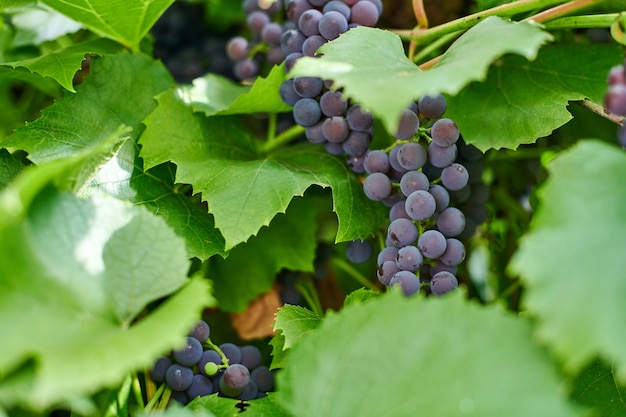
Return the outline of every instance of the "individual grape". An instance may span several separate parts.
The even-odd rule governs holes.
[[[455,266],[460,264],[465,258],[465,248],[462,242],[457,239],[451,238],[446,240],[446,250],[440,257],[438,261],[447,266]]]
[[[223,375],[224,384],[228,387],[234,390],[238,390],[242,389],[247,385],[250,380],[250,371],[242,364],[237,363],[229,366],[225,371]]]
[[[160,356],[155,362],[152,368],[149,372],[151,379],[156,382],[160,382],[164,381],[167,370],[172,364],[171,358],[164,356]]]
[[[292,22],[297,23],[301,15],[307,10],[311,9],[312,7],[308,0],[288,0],[286,7],[286,12],[288,19]]]
[[[428,219],[435,213],[436,207],[436,203],[434,198],[428,191],[422,190],[416,190],[407,197],[405,204],[405,208],[407,213],[412,219],[420,221]]]
[[[442,271],[446,271],[451,273],[456,276],[457,270],[457,266],[449,266],[444,264],[439,261],[441,260],[437,260],[432,266],[429,267],[431,276],[433,276],[437,273]]]
[[[427,149],[429,163],[434,166],[440,168],[444,168],[448,166],[454,162],[457,156],[457,148],[455,144],[448,146],[443,147],[437,144],[433,140],[428,146],[428,151]]]
[[[459,136],[459,128],[455,122],[448,118],[443,118],[438,120],[432,125],[431,130],[431,137],[436,144],[443,147],[452,145],[458,140]]]
[[[340,143],[344,141],[348,136],[350,132],[348,125],[344,117],[338,116],[328,117],[323,123],[322,126],[322,133],[325,139],[330,142],[336,143]]]
[[[226,52],[229,58],[234,61],[240,61],[246,58],[248,53],[248,47],[249,45],[248,40],[240,36],[236,36],[231,39],[227,44],[226,48]]]
[[[315,9],[310,9],[303,12],[298,21],[298,29],[307,37],[318,35],[320,34],[318,27],[320,21],[322,17],[322,12]]]
[[[321,111],[319,107],[318,101],[311,98],[302,98],[294,104],[293,111],[293,116],[296,123],[304,127],[312,126],[317,123],[320,119],[321,115]]]
[[[447,167],[442,170],[441,175],[441,181],[444,187],[445,187],[449,190],[454,191],[460,190],[468,184],[469,178],[469,174],[466,168],[462,165],[458,163],[453,163]]]
[[[280,45],[286,56],[292,53],[301,53],[303,44],[306,39],[306,37],[303,33],[296,29],[290,29],[285,31],[281,37]]]
[[[361,109],[360,105],[352,105],[348,110],[346,114],[346,118],[350,129],[358,131],[366,132],[372,127],[373,123],[373,118],[372,114],[368,112]]]
[[[346,249],[346,255],[349,260],[354,263],[362,263],[367,261],[371,257],[372,253],[372,246],[369,241],[353,240],[348,243]]]
[[[433,119],[437,119],[441,117],[445,112],[447,108],[447,104],[446,100],[444,96],[440,94],[433,95],[425,95],[420,98],[418,102],[418,106],[419,112],[427,118]]]
[[[327,152],[332,155],[339,155],[343,154],[343,150],[342,143],[338,143],[330,142],[326,141],[328,142],[325,142],[324,146]]]
[[[419,126],[419,118],[414,112],[409,109],[405,109],[402,114],[399,121],[397,131],[393,133],[393,136],[398,139],[409,139],[415,136],[418,130]]]
[[[259,391],[264,392],[271,392],[274,388],[274,375],[272,371],[268,367],[264,366],[259,366],[253,370],[251,374],[251,378],[257,385]]]
[[[368,149],[371,139],[370,135],[364,132],[351,131],[346,139],[342,143],[342,147],[345,153],[351,156],[356,156],[365,155]]]
[[[347,110],[348,103],[340,92],[334,91],[327,91],[323,93],[320,99],[320,107],[323,114],[330,117],[335,116],[341,116],[345,114]]]
[[[267,53],[266,54],[266,62],[271,65],[277,65],[281,64],[284,60],[285,56],[281,48],[279,47],[271,47]]]
[[[369,1],[375,5],[378,11],[379,16],[382,15],[383,9],[383,7],[382,0],[367,0]]]
[[[208,349],[204,351],[198,363],[198,367],[201,373],[202,373],[206,376],[211,376],[216,373],[212,373],[206,372],[207,364],[211,363],[215,365],[221,365],[222,361],[221,357],[216,351]],[[215,367],[211,366],[211,369],[215,369]]]
[[[361,1],[351,6],[351,11],[350,22],[360,25],[373,27],[377,23],[380,13],[377,7],[372,3],[368,1]]]
[[[318,28],[321,36],[328,40],[332,40],[337,38],[341,34],[348,30],[348,22],[344,15],[339,12],[333,11],[328,12],[323,14],[323,15],[319,22]]]
[[[231,366],[234,364],[240,364],[242,355],[239,347],[232,343],[224,343],[219,346],[220,349],[229,360],[229,365]]]
[[[410,217],[406,211],[405,205],[405,201],[404,200],[396,202],[390,209],[389,216],[389,217],[391,221],[392,221],[398,218],[403,218],[410,219]]]
[[[294,52],[292,53],[286,54],[286,56],[284,62],[284,68],[287,73],[292,69],[295,64],[296,61],[304,55],[300,52]]]
[[[265,26],[270,22],[270,18],[268,14],[262,11],[255,11],[247,15],[246,22],[249,29],[254,33],[260,34]]]
[[[441,185],[436,184],[430,187],[429,192],[435,200],[436,204],[436,212],[438,213],[442,211],[447,208],[450,202],[450,196],[447,190]]]
[[[172,364],[168,369],[165,376],[165,380],[167,384],[172,390],[177,391],[184,391],[190,387],[193,381],[193,372],[190,368],[183,366],[179,364]]]
[[[427,159],[427,153],[423,146],[416,142],[409,142],[399,146],[397,153],[398,164],[406,170],[416,170],[422,167],[425,163]]]
[[[257,347],[251,345],[247,345],[240,348],[241,354],[241,364],[245,366],[250,370],[255,368],[260,365],[262,358],[261,353]]]
[[[294,77],[293,82],[293,87],[295,91],[300,97],[307,98],[312,98],[318,96],[321,92],[323,88],[323,83],[321,78],[317,77],[303,76],[298,77]]]
[[[430,185],[429,181],[425,174],[421,172],[417,171],[408,171],[404,173],[400,181],[400,187],[403,194],[408,197],[412,193],[415,191],[422,190],[427,191]]]
[[[420,289],[420,284],[419,280],[416,275],[412,272],[408,271],[400,271],[393,275],[390,281],[390,287],[399,286],[405,296],[409,296],[413,294],[418,293]]]
[[[448,237],[453,237],[459,235],[463,230],[465,226],[465,217],[462,212],[458,209],[454,207],[449,207],[438,214],[437,218],[437,227],[439,231]]]
[[[226,383],[224,379],[224,375],[222,374],[218,382],[219,390],[220,393],[225,396],[233,398],[238,396],[239,395],[243,392],[243,388],[236,389],[236,388],[229,387]]]
[[[437,273],[433,276],[431,280],[430,285],[431,292],[435,295],[439,296],[447,293],[458,287],[458,281],[456,277],[451,273],[446,271],[442,271]]]
[[[605,107],[611,112],[618,115],[626,115],[626,85],[622,84],[616,84],[609,87],[608,91],[605,95]]]
[[[170,399],[182,405],[186,405],[189,401],[186,391],[172,391],[171,396],[170,394]]]
[[[294,88],[294,79],[287,79],[281,83],[279,90],[279,94],[282,100],[288,105],[292,106],[303,97],[297,94]]]
[[[275,23],[271,22],[264,26],[261,32],[261,39],[268,44],[274,46],[280,46],[280,41],[283,34],[283,29],[280,24]]]
[[[202,355],[203,351],[202,344],[196,338],[192,337],[187,337],[187,343],[182,349],[176,350],[173,353],[174,359],[180,364],[186,366],[191,366],[197,363],[200,359]]]
[[[407,219],[400,218],[391,222],[388,228],[387,235],[393,245],[399,248],[413,244],[416,241],[418,234],[417,228],[413,222]]]
[[[440,232],[436,230],[427,230],[420,236],[418,240],[417,245],[421,253],[426,257],[430,259],[436,259],[440,257],[445,251],[447,242],[445,236]]]
[[[363,184],[363,188],[366,195],[368,199],[375,201],[380,201],[388,197],[391,193],[392,189],[392,185],[390,180],[385,174],[381,173],[374,173],[367,176]]]
[[[365,157],[364,165],[365,171],[369,174],[376,172],[384,173],[388,171],[390,166],[389,163],[389,156],[384,152],[380,150],[373,150],[368,152]]]
[[[347,21],[350,19],[351,9],[349,5],[342,1],[338,0],[330,0],[323,8],[323,13],[327,13],[331,11],[335,11],[343,14]]]
[[[383,249],[383,250],[379,252],[377,259],[377,265],[380,266],[386,261],[393,261],[395,262],[397,254],[399,250],[399,248],[392,246],[388,246]]]
[[[259,392],[257,384],[252,380],[249,381],[249,382],[243,390],[236,398],[243,401],[247,401],[251,400],[256,399]]]
[[[397,179],[399,181],[401,177],[404,173],[408,171],[409,170],[401,166],[398,160],[398,155],[399,149],[401,145],[397,145],[393,147],[389,153],[389,163],[391,167],[392,171],[393,170],[399,175]]]
[[[365,155],[354,156],[348,155],[346,159],[346,163],[349,169],[354,172],[358,174],[362,174],[366,172],[363,165],[364,161]],[[343,143],[342,146],[343,148]]]
[[[611,68],[607,77],[607,85],[611,86],[619,84],[626,85],[626,68],[622,63]]]
[[[378,268],[377,273],[377,277],[380,282],[386,286],[390,285],[390,280],[396,273],[400,271],[400,269],[397,264],[395,260],[390,260],[382,263]]]
[[[423,256],[419,249],[412,245],[411,245],[400,248],[397,254],[396,261],[397,265],[401,270],[414,272],[418,270],[423,262]]]
[[[302,46],[302,53],[304,56],[308,56],[312,57],[316,56],[317,51],[326,41],[322,36],[318,35],[314,35],[307,38],[304,42]]]
[[[244,60],[237,62],[234,67],[234,73],[237,78],[241,80],[244,80],[255,77],[258,73],[258,64],[254,61],[250,59],[244,59]]]
[[[326,142],[326,140],[323,135],[322,131],[323,121],[319,121],[319,122],[312,126],[307,127],[305,130],[305,135],[308,141],[315,144],[322,144]]]
[[[210,335],[210,328],[208,324],[203,320],[199,320],[189,333],[188,336],[196,338],[200,343],[204,343],[208,339]]]
[[[203,375],[199,374],[193,375],[193,380],[191,386],[186,390],[187,396],[191,399],[212,394],[214,390],[213,384],[211,380]]]

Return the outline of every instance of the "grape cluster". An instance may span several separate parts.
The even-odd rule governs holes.
[[[274,376],[267,366],[261,364],[262,357],[260,351],[255,346],[249,345],[240,347],[231,343],[225,343],[219,346],[219,352],[210,340],[210,326],[201,319],[190,332],[183,347],[157,359],[149,374],[154,382],[164,382],[172,391],[171,398],[184,405],[196,397],[217,394],[242,400],[250,400],[263,397],[274,388]]]
[[[626,114],[626,66],[625,63],[612,67],[608,75],[608,91],[605,96],[605,107],[611,112],[615,114],[625,116]],[[626,149],[626,128],[622,124],[618,130],[617,137],[619,144]]]

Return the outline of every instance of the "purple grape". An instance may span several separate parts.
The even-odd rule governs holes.
[[[626,69],[622,63],[611,68],[607,77],[607,85],[611,86],[619,84],[626,85]]]
[[[423,256],[419,249],[412,245],[411,245],[400,248],[397,254],[396,261],[397,265],[401,270],[414,272],[419,269],[423,262]]]
[[[340,35],[348,30],[348,23],[344,15],[338,12],[334,11],[329,11],[323,15],[319,22],[318,28],[321,36],[328,40],[332,40],[337,38]]]
[[[347,122],[344,117],[338,116],[328,117],[323,123],[322,128],[322,133],[325,139],[330,142],[336,143],[340,143],[344,141],[348,136],[350,132]]]
[[[420,125],[418,116],[414,112],[409,109],[405,109],[402,114],[399,121],[397,131],[393,133],[393,136],[398,139],[409,139],[413,138],[416,134]]]
[[[149,373],[151,378],[156,382],[160,382],[164,381],[167,370],[172,364],[171,358],[164,356],[160,356],[155,362],[152,368]]]
[[[372,246],[369,241],[353,240],[347,244],[346,251],[346,255],[349,260],[354,263],[362,263],[367,261],[371,257],[372,253]]]
[[[351,156],[356,156],[365,155],[368,149],[371,139],[370,135],[368,133],[355,131],[351,131],[346,139],[342,143],[342,147],[345,153]]]
[[[399,248],[413,244],[416,241],[418,234],[417,228],[413,222],[407,219],[400,218],[391,222],[388,228],[387,235],[392,245]]]
[[[605,96],[605,107],[611,112],[618,115],[626,115],[626,85],[622,84],[616,84],[609,87],[608,91]]]
[[[197,374],[193,376],[192,383],[186,392],[190,400],[197,397],[209,395],[213,393],[214,389],[212,381],[208,378],[201,374]]]
[[[374,150],[367,152],[364,163],[365,171],[369,174],[376,172],[386,173],[390,169],[389,160],[389,156],[384,152],[380,150]]]
[[[260,350],[256,347],[251,345],[247,345],[240,348],[241,354],[241,364],[245,366],[250,370],[255,368],[260,365],[262,358]]]
[[[380,201],[388,197],[391,193],[392,189],[392,185],[390,180],[385,174],[381,173],[374,173],[367,176],[363,184],[363,188],[366,195],[368,199],[375,201]]]
[[[392,221],[398,218],[403,218],[410,219],[410,217],[406,211],[405,205],[405,201],[398,201],[390,208],[389,217],[391,221]]]
[[[404,173],[400,181],[400,187],[403,194],[408,197],[412,193],[415,191],[422,190],[427,191],[430,185],[429,181],[425,174],[421,172],[417,171],[408,171]]]
[[[194,326],[188,335],[189,337],[193,337],[197,339],[200,343],[204,343],[208,339],[210,335],[210,328],[208,324],[203,320],[199,320]]]
[[[235,364],[228,366],[223,375],[224,384],[228,387],[234,390],[238,390],[242,389],[247,385],[250,380],[250,373],[248,369],[244,365],[240,364]]]
[[[259,392],[257,384],[252,380],[249,381],[249,382],[243,390],[236,398],[243,401],[249,401],[257,398],[257,396]]]
[[[202,344],[196,338],[192,337],[187,337],[187,341],[185,345],[182,349],[176,350],[173,353],[174,359],[180,364],[186,366],[192,366],[196,364],[200,359],[202,355],[203,351]]]
[[[193,381],[193,372],[190,368],[177,364],[173,364],[167,369],[165,377],[165,381],[170,388],[175,391],[184,391],[188,389],[191,385]]]
[[[432,119],[436,119],[441,117],[445,112],[447,108],[447,104],[446,100],[444,96],[440,94],[433,95],[426,95],[420,98],[418,102],[418,106],[419,112],[427,118]]]
[[[297,23],[301,15],[307,10],[311,9],[312,7],[308,0],[288,0],[286,4],[286,12],[288,19],[292,22]]]
[[[456,277],[451,273],[446,271],[442,271],[437,273],[433,276],[431,280],[430,285],[431,292],[435,295],[440,296],[449,292],[458,287],[458,281]]]
[[[321,112],[318,101],[311,98],[303,98],[296,102],[293,108],[293,116],[296,123],[304,127],[309,127],[315,125],[319,121],[321,116]]]
[[[399,149],[401,145],[395,145],[391,150],[389,154],[389,163],[391,167],[394,171],[399,174],[398,181],[399,181],[401,177],[404,173],[408,171],[409,170],[401,166],[398,159],[398,155]]]
[[[420,284],[419,280],[416,275],[412,272],[408,271],[400,271],[393,275],[390,281],[390,287],[399,286],[405,296],[409,296],[413,294],[418,293],[420,289]]]
[[[351,9],[349,5],[342,1],[338,0],[330,0],[323,8],[323,13],[327,13],[331,11],[339,12],[348,20],[350,19]]]
[[[353,130],[367,132],[372,127],[373,123],[373,118],[372,114],[368,112],[361,109],[360,105],[353,105],[347,110],[346,117],[349,127]]]
[[[240,61],[235,64],[234,71],[235,76],[240,80],[244,80],[249,79],[255,77],[258,73],[258,64],[254,61],[249,59],[245,59]]]
[[[359,25],[368,26],[372,27],[375,26],[380,16],[380,12],[376,5],[375,5],[369,1],[360,1],[352,6],[351,11],[350,22],[355,23]]]
[[[323,121],[319,121],[319,122],[312,126],[306,127],[305,131],[305,135],[308,141],[315,144],[322,144],[326,142],[326,140],[323,135],[322,131]]]
[[[436,259],[440,257],[445,251],[447,242],[445,236],[437,230],[427,230],[420,236],[418,240],[417,245],[421,253],[426,257],[430,259]]]
[[[469,178],[469,174],[466,168],[462,165],[458,163],[453,163],[447,167],[442,170],[441,175],[441,179],[443,186],[449,190],[454,191],[460,190],[468,184]]]
[[[296,29],[291,29],[286,31],[285,31],[281,37],[280,45],[286,56],[292,53],[302,53],[302,46],[306,38],[306,37],[303,33]]]
[[[298,77],[293,77],[293,86],[294,90],[300,97],[307,98],[312,98],[318,96],[321,92],[323,88],[323,83],[321,79],[317,77],[303,76]]]
[[[345,114],[347,110],[348,103],[340,92],[334,91],[327,91],[323,93],[320,99],[320,107],[323,114],[330,117],[335,116],[341,116]]]
[[[226,47],[226,52],[229,58],[234,61],[240,61],[246,58],[248,53],[248,40],[241,36],[237,36],[229,40]]]
[[[239,347],[232,343],[222,343],[219,347],[222,351],[229,361],[229,365],[240,364],[242,355]]]
[[[465,217],[462,212],[458,209],[454,207],[449,207],[439,213],[437,217],[437,227],[439,231],[443,234],[448,237],[452,237],[457,236],[462,232],[465,226]]]
[[[450,238],[446,240],[446,249],[439,259],[439,262],[447,266],[455,266],[461,263],[465,258],[465,248],[462,242],[457,239]]]
[[[407,197],[405,204],[405,208],[407,213],[412,219],[420,221],[428,219],[435,213],[436,207],[436,203],[434,198],[428,191],[422,190],[416,190]]]
[[[307,37],[318,35],[320,34],[318,27],[320,21],[323,16],[321,12],[315,9],[310,9],[303,12],[298,21],[298,29]]]
[[[365,171],[363,164],[364,164],[365,155],[354,156],[348,155],[347,155],[346,159],[346,163],[350,170],[358,174],[362,174],[366,172]]]
[[[277,65],[281,64],[284,60],[285,59],[285,55],[280,47],[279,46],[277,47],[271,47],[267,53],[266,56],[266,60],[268,64],[273,65]]]
[[[264,26],[261,32],[261,37],[263,41],[270,45],[275,46],[280,46],[281,38],[283,34],[283,29],[280,25],[276,23],[270,22]]]
[[[279,94],[282,100],[288,105],[292,106],[302,98],[300,95],[298,95],[294,88],[294,79],[287,79],[282,82],[279,90]]]
[[[443,118],[438,120],[432,125],[431,130],[431,136],[434,142],[438,145],[443,147],[452,145],[458,140],[459,136],[459,129],[455,122],[447,118]]]
[[[457,148],[455,144],[448,146],[443,147],[437,144],[433,140],[428,146],[428,151],[427,149],[429,163],[434,166],[440,168],[444,168],[452,164],[455,160],[457,156]]]
[[[449,266],[442,263],[438,260],[429,268],[431,276],[433,276],[437,273],[442,271],[446,271],[452,273],[454,276],[457,272],[458,267],[454,266]]]
[[[427,153],[423,146],[416,142],[409,142],[399,146],[397,153],[398,164],[403,168],[407,170],[416,170],[422,167],[425,163],[427,159]]]
[[[316,56],[317,51],[323,44],[327,42],[324,38],[319,35],[315,35],[307,38],[304,42],[302,46],[302,51],[303,55],[312,57]]]
[[[438,213],[442,211],[447,208],[450,202],[450,196],[447,190],[442,186],[437,184],[430,187],[429,191],[435,200],[436,204],[436,212]]]
[[[343,148],[341,143],[337,143],[331,142],[326,141],[324,144],[326,150],[329,154],[334,155],[340,155],[344,153]]]
[[[379,267],[386,261],[393,261],[395,262],[397,254],[399,250],[399,248],[393,246],[389,246],[384,248],[381,252],[379,252],[377,259],[377,264]]]
[[[379,267],[377,271],[377,277],[379,281],[383,284],[388,286],[392,277],[398,272],[401,271],[397,264],[395,260],[390,260],[382,263]]]
[[[264,12],[260,11],[254,11],[248,15],[246,21],[248,28],[254,33],[260,34],[265,26],[270,22],[270,18],[268,14]]]
[[[295,64],[296,61],[304,55],[300,52],[292,52],[294,53],[286,54],[286,56],[284,62],[284,68],[287,73],[292,69]]]
[[[264,392],[268,392],[274,390],[274,375],[272,371],[268,367],[264,366],[259,366],[252,371],[251,375],[251,379],[257,384],[259,391]]]

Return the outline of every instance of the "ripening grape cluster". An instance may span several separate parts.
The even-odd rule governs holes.
[[[608,91],[605,96],[605,107],[611,112],[618,115],[626,116],[626,67],[623,63],[612,68],[608,75]],[[619,144],[626,149],[626,129],[623,124],[618,130],[617,137]]]
[[[171,398],[182,404],[186,404],[195,397],[210,395],[216,393],[222,396],[246,400],[261,398],[274,389],[274,376],[267,366],[261,365],[262,357],[260,351],[255,346],[249,345],[240,347],[231,343],[224,343],[218,348],[228,361],[225,364],[219,352],[213,348],[209,338],[210,334],[210,326],[201,319],[194,327],[186,338],[186,343],[183,347],[157,359],[149,374],[153,381],[166,384],[172,391]]]

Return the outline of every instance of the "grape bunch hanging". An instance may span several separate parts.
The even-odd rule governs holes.
[[[447,107],[446,99],[440,94],[426,95],[405,110],[393,135],[397,141],[390,148],[383,150],[370,150],[373,133],[374,117],[370,112],[344,98],[341,89],[333,88],[332,80],[306,76],[298,76],[282,82],[279,93],[283,101],[293,107],[292,113],[295,123],[305,128],[305,137],[311,143],[323,145],[331,155],[346,155],[346,163],[353,172],[364,176],[363,187],[366,196],[371,200],[380,201],[390,207],[389,223],[384,247],[379,253],[377,259],[379,281],[386,286],[398,285],[407,296],[426,286],[433,295],[445,294],[458,286],[457,267],[465,258],[464,241],[486,217],[484,203],[489,193],[480,179],[482,154],[474,147],[463,142],[455,121],[443,117]],[[283,15],[277,5],[281,2],[266,3],[262,0],[246,0],[244,4],[248,25],[254,36],[251,41],[235,37],[228,45],[229,55],[236,61],[235,71],[242,80],[257,74],[261,50],[274,51],[272,57],[282,55],[286,73],[290,71],[297,60],[305,56],[318,57],[317,51],[325,43],[335,39],[356,26],[375,26],[382,14],[382,3],[378,0],[289,0],[284,2]],[[370,242],[354,241],[348,245],[348,257],[357,263],[371,254]],[[255,59],[255,63],[248,62],[250,71],[238,71],[236,67]],[[266,52],[267,63],[277,64]],[[478,202],[471,199],[475,191],[479,195]],[[471,214],[466,216],[461,207]]]

